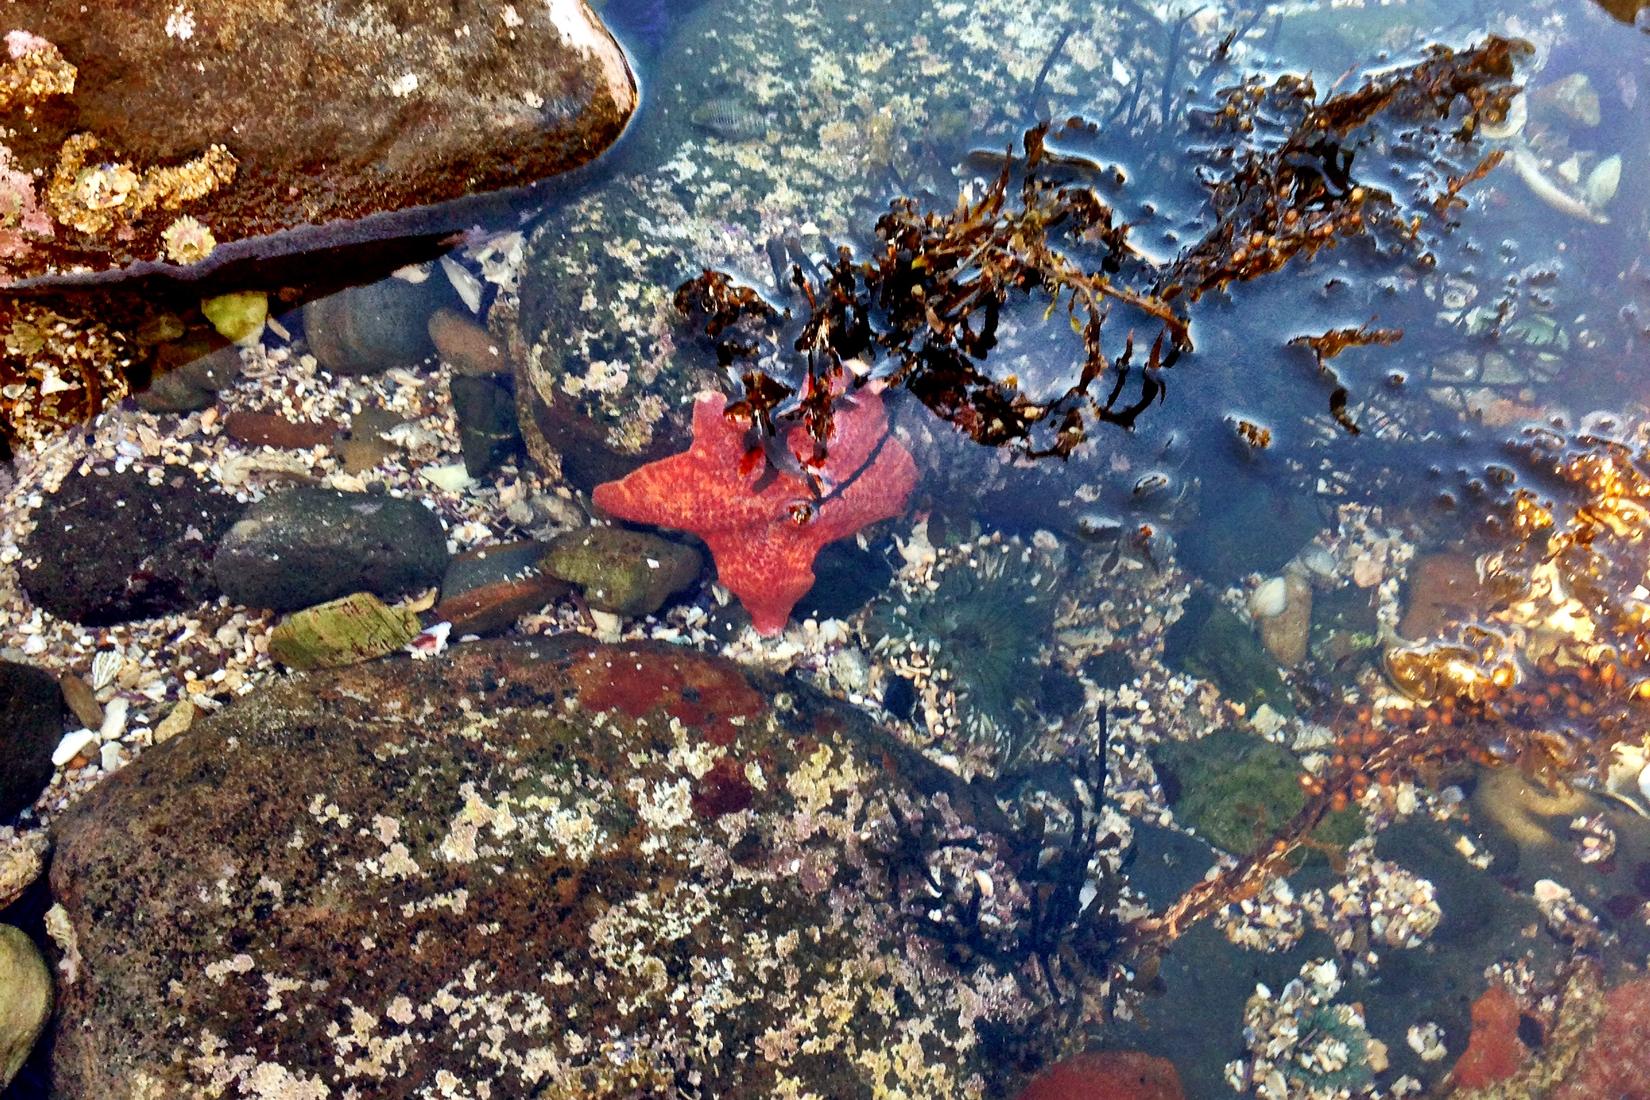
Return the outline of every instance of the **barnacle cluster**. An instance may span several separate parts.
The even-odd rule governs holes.
[[[1264,1100],[1344,1098],[1361,1094],[1385,1062],[1385,1051],[1370,1035],[1359,1007],[1332,1000],[1343,986],[1334,962],[1309,963],[1277,995],[1261,984],[1245,1009],[1245,1035],[1249,1044],[1249,1057],[1227,1065],[1228,1081],[1237,1087],[1247,1084]]]
[[[964,758],[964,770],[995,774],[1019,760],[1038,735],[1046,718],[1043,709],[1044,655],[1052,642],[1065,566],[1062,553],[995,534],[940,551],[931,567],[874,603],[861,627],[868,647],[915,682],[922,705],[921,721],[938,749]]]
[[[55,45],[37,35],[21,30],[11,30],[4,37],[6,59],[0,62],[0,111],[8,111],[16,107],[34,103],[51,96],[72,93],[78,73],[76,67],[68,62]]]
[[[204,197],[233,180],[238,162],[223,145],[212,145],[203,154],[180,165],[152,168],[140,172],[127,162],[97,160],[100,143],[92,134],[82,133],[67,138],[59,152],[58,161],[45,192],[46,205],[59,223],[87,234],[97,234],[130,226],[153,209],[174,209]]]

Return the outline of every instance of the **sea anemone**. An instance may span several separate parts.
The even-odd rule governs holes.
[[[216,241],[209,228],[190,215],[182,215],[173,221],[161,234],[167,257],[171,262],[184,265],[196,263],[206,258],[216,246]]]
[[[868,646],[914,682],[923,701],[921,720],[938,742],[948,734],[960,735],[962,744],[939,746],[960,754],[989,756],[987,770],[996,772],[1015,764],[1040,729],[1045,690],[1045,654],[1052,640],[1060,585],[1065,575],[1063,555],[996,534],[940,551],[931,565],[871,605],[862,629]]]

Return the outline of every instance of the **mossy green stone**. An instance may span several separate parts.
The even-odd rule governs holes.
[[[0,1089],[9,1083],[23,1065],[51,1015],[53,1000],[53,988],[51,975],[39,951],[27,935],[13,926],[0,924]]]
[[[695,549],[654,535],[613,527],[593,527],[564,533],[551,540],[541,566],[556,578],[581,586],[587,603],[593,608],[626,616],[648,615],[658,610],[670,596],[693,583],[702,570],[702,558]]]
[[[1306,803],[1299,779],[1303,769],[1298,759],[1286,749],[1253,735],[1228,731],[1213,734],[1194,742],[1164,745],[1157,760],[1172,772],[1180,790],[1172,805],[1177,817],[1217,847],[1237,855],[1245,854],[1296,815]],[[1331,814],[1313,833],[1314,840],[1335,848],[1344,848],[1364,833],[1362,818],[1354,809]]]
[[[270,634],[269,655],[290,668],[304,670],[338,667],[385,656],[400,649],[420,632],[418,616],[410,610],[389,607],[370,593],[360,592],[290,614]]]
[[[237,344],[246,344],[256,339],[262,332],[268,317],[268,297],[259,290],[228,293],[201,301],[201,311],[221,336]]]

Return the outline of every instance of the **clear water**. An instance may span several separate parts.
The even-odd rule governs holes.
[[[1171,1061],[1187,1097],[1446,1095],[1486,988],[1512,990],[1526,1059],[1497,1095],[1650,1096],[1650,1077],[1593,1073],[1605,1025],[1578,1026],[1603,989],[1630,988],[1650,956],[1650,747],[1639,692],[1645,657],[1646,340],[1650,338],[1650,37],[1624,5],[1530,4],[1506,11],[1463,2],[1176,7],[1133,3],[680,3],[610,0],[605,14],[633,54],[645,104],[621,145],[543,208],[475,234],[449,257],[479,322],[535,369],[514,384],[556,386],[597,429],[586,446],[634,465],[672,439],[696,390],[732,387],[667,303],[675,285],[709,267],[728,271],[783,307],[802,308],[774,282],[769,242],[797,240],[786,261],[822,262],[834,243],[868,254],[876,217],[902,194],[941,212],[990,183],[989,160],[1041,117],[1096,119],[1100,131],[1060,147],[1123,173],[1100,184],[1146,260],[1165,264],[1209,228],[1208,140],[1188,120],[1243,77],[1309,73],[1324,96],[1416,59],[1429,42],[1463,48],[1493,33],[1530,40],[1517,118],[1472,148],[1506,157],[1413,247],[1350,241],[1189,305],[1193,348],[1160,374],[1165,390],[1129,430],[1101,423],[1069,459],[1034,460],[971,443],[896,386],[884,402],[921,478],[902,515],[827,549],[785,635],[761,638],[708,573],[659,615],[611,625],[564,604],[515,628],[550,634],[576,624],[684,642],[798,677],[864,710],[911,750],[980,785],[1022,826],[1033,813],[1065,821],[1041,862],[1077,859],[1081,907],[1064,926],[1009,935],[1016,967],[1050,988],[1045,1024],[996,1040],[994,1089],[1018,1089],[1038,1065],[1075,1050],[1138,1051]],[[423,476],[456,461],[443,367],[427,364],[373,381],[333,379],[306,362],[305,319],[284,317],[225,401],[244,409],[289,386],[294,410],[343,424],[377,401],[408,423],[393,469],[354,475],[434,500],[466,546],[564,528],[599,477],[564,455],[563,475],[504,472],[458,489]],[[990,368],[1041,401],[1070,386],[1081,347],[1039,299],[1008,310]],[[939,939],[965,969],[981,889],[952,850],[921,855],[952,908]],[[198,412],[178,420],[123,408],[86,434],[140,465],[156,433],[205,432]],[[1407,197],[1419,166],[1377,124],[1350,166],[1355,182]],[[221,485],[255,494],[307,469],[234,448],[212,452]],[[1348,349],[1323,371],[1293,339],[1364,325],[1403,332],[1394,343]],[[1105,331],[1113,355],[1132,326],[1145,350],[1150,319],[1119,309]],[[75,667],[74,631],[46,623],[50,660]],[[0,624],[13,650],[41,631],[39,616]],[[24,479],[78,456],[22,457]],[[118,647],[155,642],[135,626],[113,631]],[[1278,837],[1295,853],[1252,869]],[[1208,61],[1235,30],[1223,69]]]

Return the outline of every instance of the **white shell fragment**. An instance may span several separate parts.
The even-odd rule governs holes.
[[[1288,601],[1286,580],[1280,576],[1270,578],[1260,584],[1250,597],[1249,608],[1252,615],[1257,619],[1273,618],[1279,615],[1285,610]]]
[[[475,481],[468,474],[465,466],[461,463],[424,468],[422,472],[423,478],[436,487],[448,492],[461,492],[475,485]]]
[[[99,691],[112,683],[124,663],[124,659],[119,652],[112,650],[102,650],[93,657],[91,668],[91,685],[94,691]]]
[[[472,313],[480,313],[484,287],[477,277],[449,256],[441,256],[439,263],[443,271],[459,296]]]
[[[1618,153],[1600,161],[1589,174],[1583,188],[1588,203],[1596,209],[1602,208],[1614,198],[1619,188],[1622,170],[1622,158]]]
[[[64,736],[51,756],[54,766],[62,767],[77,756],[84,750],[98,742],[99,738],[97,733],[88,729],[80,729]]]

